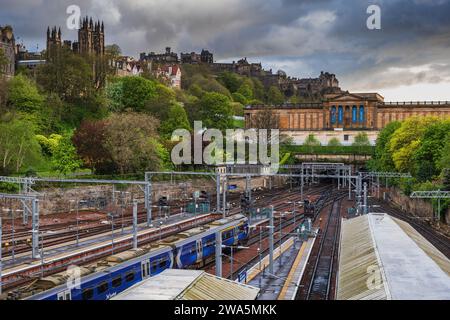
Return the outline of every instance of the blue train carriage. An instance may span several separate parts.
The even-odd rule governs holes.
[[[29,291],[23,293],[20,299],[39,300],[106,300],[129,288],[133,285],[147,278],[158,274],[165,270],[173,267],[173,256],[172,247],[157,245],[150,246],[135,250],[130,250],[110,256],[94,264],[83,267],[80,267],[80,282],[77,287],[73,288],[68,287],[67,282],[72,275],[66,271],[37,280]]]
[[[215,259],[215,234],[221,231],[223,244],[228,246],[233,245],[245,244],[248,238],[248,219],[242,215],[235,216],[213,222],[207,225],[198,228],[194,228],[136,250],[130,250],[110,256],[98,262],[79,269],[81,280],[78,288],[69,289],[66,284],[70,276],[67,272],[63,272],[37,280],[33,285],[27,287],[19,293],[15,295],[14,299],[51,300],[105,300],[114,296],[146,278],[156,275],[167,269],[174,268],[184,269],[200,267]]]
[[[223,245],[231,245],[244,244],[248,237],[248,225],[246,216],[239,215],[234,217],[219,220],[198,228],[194,228],[163,240],[163,244],[171,246],[174,250],[175,266],[179,269],[196,269],[202,267],[215,259],[215,240],[217,232],[222,232]]]

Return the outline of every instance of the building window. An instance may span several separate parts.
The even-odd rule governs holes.
[[[344,119],[344,113],[343,106],[339,106],[338,111],[338,120],[339,124],[342,124]]]
[[[357,106],[353,106],[352,109],[352,123],[355,123],[353,124],[357,123],[358,119],[358,113]]]
[[[364,123],[365,121],[365,110],[363,105],[361,105],[359,111],[360,111],[359,120],[360,123]]]
[[[336,122],[336,106],[332,106],[331,111],[330,117],[331,119],[331,124],[335,124]]]
[[[349,141],[349,135],[344,135],[344,141]]]

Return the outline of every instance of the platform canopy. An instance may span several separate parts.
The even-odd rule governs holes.
[[[408,224],[385,214],[372,213],[366,215],[343,221],[342,226],[339,262],[338,285],[336,299],[342,300],[450,300],[450,260]]]
[[[259,292],[258,288],[231,281],[211,275],[203,271],[191,270],[179,270],[169,269],[134,286],[113,298],[111,300],[255,300]]]

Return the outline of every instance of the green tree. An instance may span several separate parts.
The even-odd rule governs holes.
[[[176,94],[172,89],[165,86],[161,84],[156,84],[156,94],[154,95],[146,102],[145,111],[156,117],[161,121],[166,121],[169,117],[169,111],[171,107],[176,101]]]
[[[225,86],[231,93],[234,93],[238,91],[241,86],[243,81],[241,77],[234,73],[226,72],[220,74],[218,78],[219,82]]]
[[[174,130],[181,129],[185,129],[191,131],[192,129],[189,122],[185,109],[178,103],[174,103],[169,109],[168,115],[166,120],[161,123],[160,131],[162,135],[165,139],[170,139]]]
[[[60,174],[65,175],[72,173],[79,169],[81,167],[82,163],[77,154],[76,149],[71,140],[71,134],[65,134],[58,144],[56,148],[53,152],[52,158],[51,160],[53,169],[59,172]]]
[[[156,143],[154,142],[158,140],[158,131],[159,121],[152,116],[140,113],[127,112],[120,114],[113,114],[106,120],[107,125],[105,135],[105,146],[110,153],[113,161],[121,174],[132,172],[134,173],[152,170],[157,170],[161,168],[161,160],[158,155]]]
[[[263,84],[262,83],[258,78],[252,78],[253,86],[253,93],[254,99],[261,101],[265,100],[265,95],[266,91]]]
[[[443,170],[444,171],[447,169],[448,172],[446,173],[450,175],[450,165],[450,134],[448,134],[444,142],[444,147],[443,145],[441,156],[439,160],[438,165],[439,169]]]
[[[44,97],[40,94],[36,86],[33,82],[22,75],[18,75],[11,80],[9,84],[9,88],[8,103],[10,108],[18,111],[28,113],[32,113],[39,112],[41,109],[44,101]]]
[[[125,109],[130,109],[137,112],[146,110],[146,103],[157,95],[157,86],[155,82],[145,79],[141,77],[125,77],[119,80],[123,82],[123,94],[121,99],[123,105]]]
[[[330,139],[328,143],[328,146],[333,147],[338,147],[342,146],[342,145],[338,138],[334,137],[335,138]]]
[[[389,142],[389,149],[392,154],[393,161],[396,169],[401,172],[413,172],[414,168],[414,160],[413,156],[420,146],[421,139],[427,127],[437,121],[438,121],[438,117],[412,117],[402,122],[402,123],[400,128],[396,130]]]
[[[208,92],[203,96],[199,102],[199,116],[202,121],[204,126],[208,128],[213,128],[217,129],[222,130],[233,127],[233,112],[230,99],[226,96],[219,93],[212,92]]]
[[[442,153],[445,143],[446,138],[450,131],[450,120],[441,120],[430,125],[426,128],[420,141],[420,146],[416,151],[413,156],[415,163],[416,163],[414,172],[415,172],[419,181],[426,181],[440,174],[439,163],[442,157]]]
[[[249,81],[245,81],[242,85],[237,92],[239,94],[245,97],[246,101],[250,101],[252,100],[254,96],[253,92],[252,83]]]
[[[401,122],[395,121],[388,124],[379,134],[376,143],[374,158],[370,160],[368,165],[372,170],[377,171],[385,171],[387,172],[395,170],[395,165],[392,158],[392,153],[389,147],[389,143],[396,130],[401,127]]]
[[[356,147],[363,147],[370,146],[371,144],[368,136],[366,132],[361,132],[357,134],[354,141],[352,145]]]
[[[248,101],[243,95],[237,92],[236,92],[232,94],[233,101],[243,105],[247,105]]]
[[[241,103],[237,102],[232,102],[231,105],[233,111],[233,115],[243,117],[244,115],[244,107]]]
[[[58,58],[56,59],[50,60],[44,65],[39,66],[37,70],[37,83],[42,86],[47,93],[56,93],[62,101],[69,102],[77,101],[81,98],[85,100],[89,98],[96,90],[94,83],[93,68],[85,58],[67,49],[62,48],[61,50],[58,50]]]
[[[318,140],[314,134],[309,134],[307,138],[305,139],[304,144],[306,146],[320,146],[321,144],[319,140]]]
[[[63,138],[63,136],[58,134],[52,134],[47,138],[46,136],[42,135],[36,135],[36,139],[38,142],[41,148],[42,152],[45,156],[50,157],[54,154],[58,147],[60,142]]]
[[[276,105],[280,105],[284,103],[285,102],[285,98],[283,94],[281,92],[278,87],[274,86],[271,86],[268,91],[267,96],[267,100],[269,104]]]
[[[30,122],[23,120],[13,119],[10,121],[0,121],[0,171],[4,174],[8,174],[12,172],[18,172],[26,166],[30,166],[38,164],[42,161],[40,147],[35,137],[33,126]]]

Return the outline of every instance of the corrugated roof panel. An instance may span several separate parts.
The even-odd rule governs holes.
[[[202,271],[192,270],[176,270],[170,269],[156,276],[143,281],[113,298],[113,300],[255,300],[259,292],[258,288],[253,287],[210,275]]]
[[[205,273],[200,277],[178,297],[177,300],[255,300],[259,292],[258,288],[253,287],[224,279],[216,277],[206,273]]]
[[[338,300],[386,300],[387,298],[385,283],[381,274],[379,262],[371,233],[367,216],[362,216],[349,220],[344,220],[342,224],[340,251],[337,297]]]
[[[437,249],[427,240],[411,226],[411,225],[404,221],[391,217],[392,220],[397,223],[400,227],[419,247],[445,272],[450,276],[450,260],[441,252]]]

